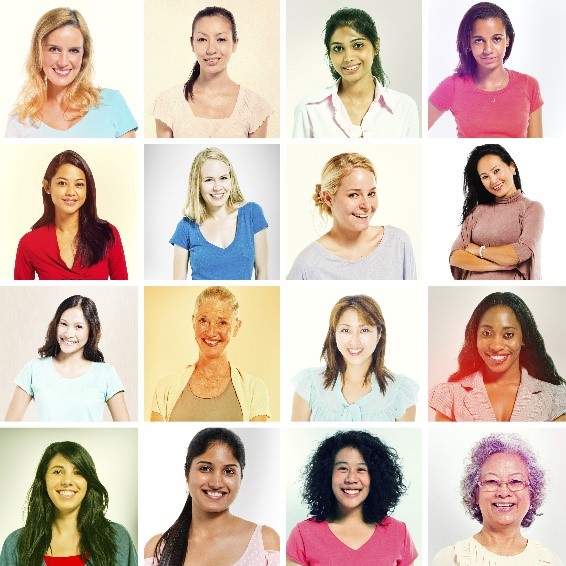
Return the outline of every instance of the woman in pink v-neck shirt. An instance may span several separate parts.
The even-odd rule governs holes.
[[[351,430],[338,432],[321,443],[306,466],[303,499],[310,508],[311,518],[297,524],[292,530],[287,543],[287,565],[318,566],[342,566],[349,563],[358,566],[375,566],[378,555],[380,564],[394,564],[398,566],[411,566],[418,555],[405,524],[389,516],[405,491],[402,471],[396,451],[368,432]]]

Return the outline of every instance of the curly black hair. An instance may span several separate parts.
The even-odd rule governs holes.
[[[382,442],[379,438],[365,431],[351,430],[347,431],[339,431],[323,440],[314,452],[303,470],[303,485],[302,500],[309,508],[309,512],[317,522],[336,520],[337,502],[332,489],[332,475],[336,454],[343,448],[350,447],[358,450],[363,456],[370,475],[370,490],[362,508],[364,522],[379,524],[394,510],[406,489],[399,457],[396,451]]]

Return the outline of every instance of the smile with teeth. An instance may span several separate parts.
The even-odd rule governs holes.
[[[348,67],[343,67],[344,70],[350,72],[356,71],[359,68],[360,64],[355,64],[357,65],[346,66]]]
[[[56,75],[63,78],[68,76],[72,71],[72,69],[60,69],[52,68],[52,69]]]
[[[206,490],[204,490],[205,495],[210,498],[215,500],[219,500],[220,499],[226,495],[226,493],[218,491]]]
[[[487,354],[485,355],[493,362],[497,364],[500,364],[504,362],[508,359],[509,355],[510,354],[499,354],[495,355]]]
[[[359,214],[353,213],[353,215],[357,218],[364,219],[368,218],[369,214],[365,213],[357,213]]]
[[[348,349],[348,352],[349,354],[354,356],[360,354],[362,351],[362,349],[360,348],[356,349]]]
[[[61,337],[60,342],[69,346],[73,346],[77,344],[78,342],[79,341],[67,340]]]
[[[207,345],[211,346],[215,346],[219,344],[220,340],[215,340],[203,339],[203,340]]]
[[[57,492],[61,497],[66,498],[72,498],[76,493],[76,492],[69,490],[61,490]]]
[[[345,494],[349,496],[356,496],[360,494],[362,490],[359,488],[342,488],[341,491]]]
[[[498,184],[492,187],[492,190],[497,191],[499,191],[503,186],[503,182],[499,182]]]

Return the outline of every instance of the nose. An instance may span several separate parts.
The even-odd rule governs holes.
[[[57,59],[57,63],[59,67],[63,68],[67,66],[69,59],[69,55],[63,49],[59,54],[58,58]]]
[[[346,478],[345,479],[345,483],[351,484],[353,483],[357,483],[358,480],[356,471],[352,469],[350,469],[347,474]]]
[[[209,480],[210,487],[215,488],[220,488],[223,482],[222,475],[222,470],[219,469],[214,472],[210,475]]]
[[[61,479],[61,484],[64,485],[69,485],[72,483],[72,479],[71,472],[63,472]]]
[[[217,49],[216,42],[214,39],[211,39],[209,42],[208,40],[206,52],[207,54],[211,54],[215,53]]]
[[[359,203],[359,207],[365,210],[367,210],[369,207],[369,200],[367,196],[361,195]]]
[[[493,49],[493,45],[491,41],[488,40],[484,42],[484,46],[483,51],[485,53],[491,53]]]

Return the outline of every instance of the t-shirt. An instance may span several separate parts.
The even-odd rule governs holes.
[[[348,403],[342,392],[342,377],[338,375],[335,385],[330,389],[323,388],[325,366],[316,368],[308,368],[300,372],[292,379],[297,393],[308,403],[311,410],[310,421],[344,421],[357,422],[361,421],[392,422],[402,417],[410,406],[416,405],[418,386],[415,381],[402,375],[395,375],[395,381],[387,380],[387,386],[385,396],[381,392],[374,373],[371,378],[371,391],[353,403]]]
[[[29,362],[15,378],[15,384],[33,397],[36,403],[38,412],[38,421],[102,421],[105,403],[118,392],[124,391],[124,387],[114,368],[109,364],[101,362],[92,362],[90,367],[83,375],[71,379],[62,377],[55,369],[52,357],[36,358]]]
[[[184,97],[184,85],[177,85],[162,93],[156,100],[153,113],[155,118],[167,125],[173,131],[173,137],[207,138],[234,137],[244,138],[258,129],[273,112],[269,104],[258,94],[241,85],[235,107],[230,117],[215,119],[195,116],[189,103]]]
[[[329,251],[316,241],[312,243],[299,253],[286,279],[312,280],[319,279],[348,280],[393,280],[416,279],[416,272],[415,261],[410,240],[404,231],[396,227],[386,225],[384,229],[384,235],[378,247],[370,254],[364,258],[353,260],[343,259]]]
[[[105,88],[100,91],[100,103],[98,107],[92,107],[85,116],[67,130],[59,130],[51,127],[41,122],[37,124],[25,124],[20,121],[17,116],[10,115],[7,125],[5,137],[46,138],[112,138],[119,137],[133,130],[137,130],[138,126],[123,97],[119,91]]]
[[[298,523],[292,530],[287,543],[286,552],[288,558],[304,566],[374,566],[387,565],[406,566],[412,564],[418,555],[405,523],[387,516],[380,525],[376,525],[374,532],[368,541],[359,548],[355,550],[347,546],[334,535],[326,521],[320,522],[310,519]]]
[[[87,280],[128,279],[128,275],[124,252],[118,230],[110,224],[114,237],[114,241],[105,257],[99,262],[89,267],[80,267],[79,258],[75,257],[75,263],[70,269],[61,258],[54,225],[50,224],[30,231],[21,238],[17,250],[14,271],[14,280],[34,280],[36,272],[40,280],[75,280],[80,279]]]
[[[268,226],[266,219],[260,206],[253,202],[248,202],[238,209],[237,225],[234,240],[225,248],[221,248],[207,241],[197,223],[186,218],[182,218],[169,242],[188,250],[191,269],[191,279],[196,280],[250,280],[253,274],[255,259],[254,235]]]
[[[458,137],[463,138],[526,138],[530,115],[544,105],[537,80],[531,76],[510,70],[508,84],[502,89],[495,91],[485,91],[478,88],[471,76],[452,75],[441,82],[429,97],[429,102],[436,108],[443,111],[450,110],[455,117]]]

